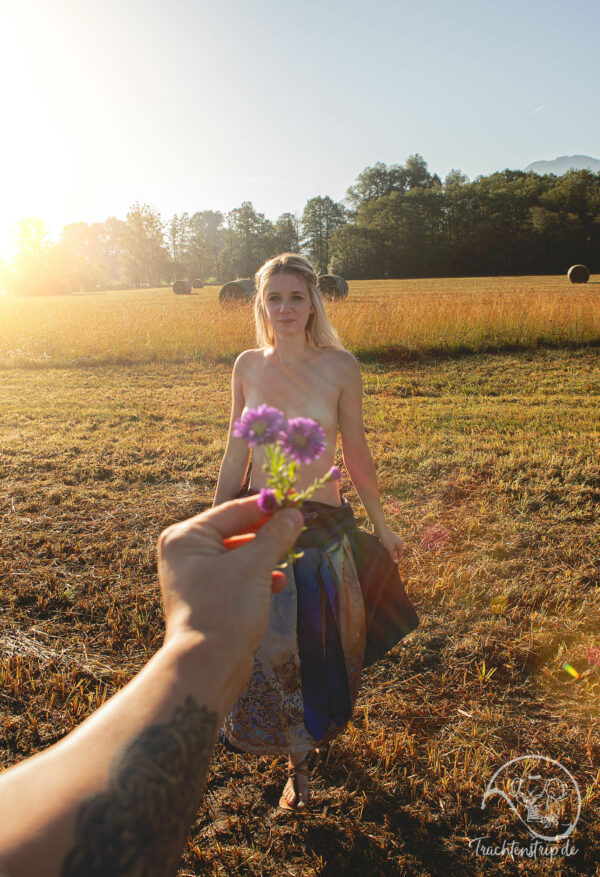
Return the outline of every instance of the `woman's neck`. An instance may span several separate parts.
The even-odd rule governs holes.
[[[313,348],[308,345],[304,336],[290,337],[283,339],[278,338],[276,334],[275,340],[272,346],[273,354],[279,362],[285,365],[292,365],[306,359],[311,353]]]

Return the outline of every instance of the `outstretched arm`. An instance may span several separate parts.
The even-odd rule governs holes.
[[[343,377],[343,389],[339,400],[338,413],[344,463],[354,486],[374,527],[374,531],[392,558],[396,563],[403,555],[403,542],[386,523],[378,487],[376,470],[365,435],[362,404],[363,388],[359,364],[353,356],[349,354],[344,358]]]
[[[200,799],[202,785],[221,721],[250,675],[253,655],[268,622],[271,590],[271,570],[299,534],[303,520],[298,510],[288,509],[274,515],[247,546],[227,553],[222,539],[250,528],[263,518],[255,497],[225,504],[166,530],[159,539],[159,576],[166,616],[166,642],[134,680],[60,743],[4,773],[0,778],[0,874],[10,877],[76,877],[117,877],[140,874],[175,875],[189,827]]]

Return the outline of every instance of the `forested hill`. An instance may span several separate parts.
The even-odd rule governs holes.
[[[560,176],[509,169],[470,180],[458,170],[452,170],[443,181],[430,171],[421,155],[412,155],[404,165],[379,163],[363,169],[341,203],[321,194],[308,200],[301,215],[284,213],[273,223],[246,201],[226,214],[210,209],[176,215],[166,222],[149,204],[134,204],[124,221],[113,217],[97,224],[75,223],[64,227],[60,242],[50,245],[41,220],[22,221],[17,232],[18,253],[11,265],[0,265],[0,286],[21,294],[41,294],[111,286],[159,286],[179,278],[198,279],[208,283],[220,283],[236,277],[251,277],[265,260],[282,251],[304,251],[320,273],[336,273],[350,279],[565,273],[571,264],[584,262],[593,273],[600,272],[600,173],[574,169]]]

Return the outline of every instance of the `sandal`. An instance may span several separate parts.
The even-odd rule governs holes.
[[[295,796],[295,800],[294,804],[290,804],[282,794],[279,801],[279,807],[286,810],[301,811],[306,810],[310,794],[308,787],[308,782],[309,770],[307,756],[295,766],[288,766],[288,780],[284,789],[284,793],[291,782],[292,789]],[[300,776],[306,777],[307,785],[306,797],[304,801],[299,801],[300,793],[298,778]]]

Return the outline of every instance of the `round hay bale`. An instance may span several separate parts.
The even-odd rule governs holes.
[[[198,278],[196,278],[195,280],[194,278],[192,285],[193,289],[200,289],[204,287],[204,284],[202,280]]]
[[[349,290],[347,281],[342,277],[335,275],[322,275],[319,279],[318,283],[321,294],[324,299],[342,299],[347,298]]]
[[[255,293],[254,278],[244,278],[229,282],[223,285],[219,294],[219,301],[221,305],[228,303],[234,303],[251,302]]]
[[[590,277],[590,271],[585,265],[577,264],[570,267],[567,276],[571,283],[586,283]]]
[[[172,288],[174,293],[179,295],[184,294],[191,294],[191,286],[188,281],[178,280],[174,282]]]

